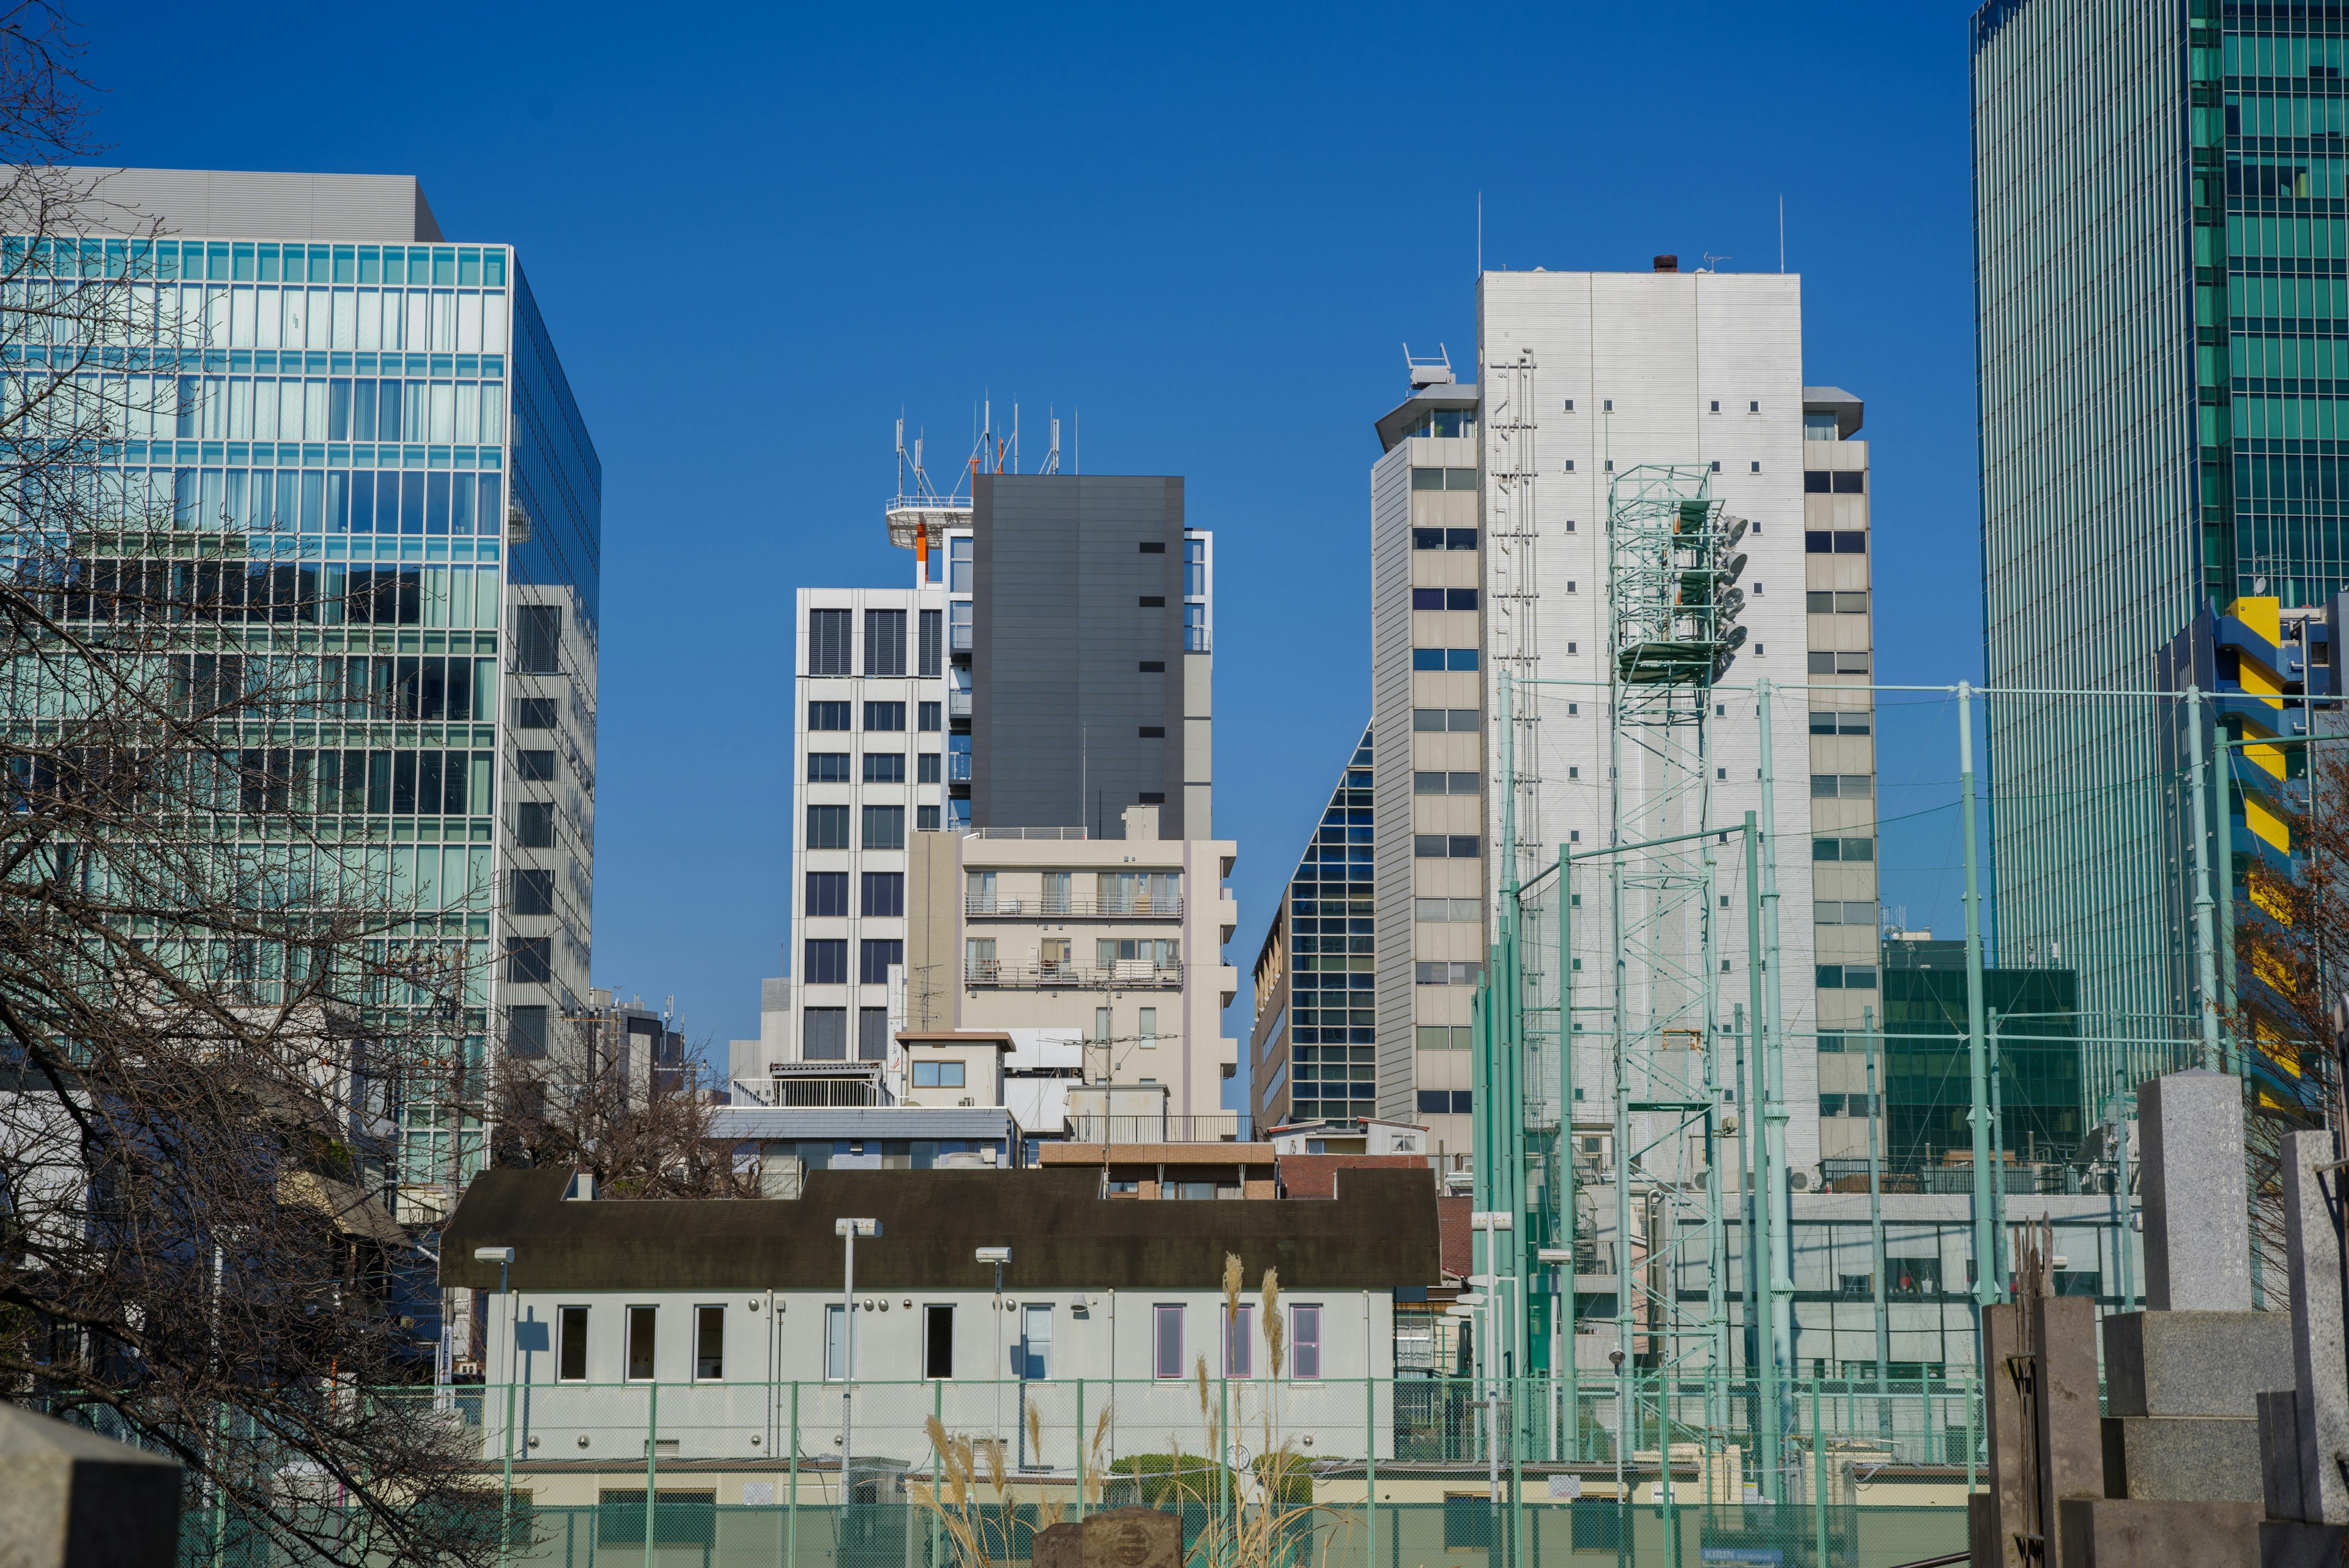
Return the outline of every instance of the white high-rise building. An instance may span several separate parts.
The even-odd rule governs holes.
[[[1504,830],[1498,700],[1502,675],[1551,683],[1514,692],[1515,827],[1523,878],[1554,864],[1560,843],[1597,847],[1609,836],[1608,516],[1613,479],[1644,464],[1700,470],[1728,516],[1744,519],[1744,642],[1724,673],[1706,738],[1712,822],[1733,825],[1762,802],[1761,722],[1749,689],[1764,679],[1791,688],[1772,703],[1771,764],[1789,1164],[1809,1184],[1822,1155],[1817,1044],[1878,1004],[1874,869],[1837,871],[1832,927],[1815,924],[1814,832],[1872,843],[1874,816],[1867,607],[1865,448],[1818,454],[1858,424],[1857,400],[1803,383],[1800,281],[1795,275],[1682,273],[1662,257],[1652,273],[1487,273],[1480,279],[1476,384],[1464,385],[1448,365],[1414,363],[1413,396],[1378,423],[1384,453],[1372,468],[1373,717],[1377,797],[1379,1112],[1424,1121],[1450,1147],[1468,1145],[1469,1010],[1506,872],[1495,862]],[[1721,1028],[1746,994],[1745,898],[1711,909],[1713,951],[1731,966],[1720,978]],[[1575,1122],[1609,1116],[1606,1052],[1587,1042],[1577,1058]],[[1857,472],[1855,518],[1807,516],[1840,504],[1831,470]],[[1848,535],[1856,564],[1821,562]],[[1605,899],[1585,898],[1578,919],[1604,919]],[[1605,986],[1593,973],[1576,978],[1586,1000]]]

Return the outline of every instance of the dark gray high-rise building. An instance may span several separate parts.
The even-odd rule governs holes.
[[[1184,480],[1178,476],[980,475],[973,495],[970,665],[970,824],[977,828],[1083,826],[1091,837],[1121,837],[1126,806],[1158,805],[1164,837],[1195,838],[1211,836],[1209,537],[1185,527]]]

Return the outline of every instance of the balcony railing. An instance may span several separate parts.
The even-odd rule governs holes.
[[[948,627],[948,645],[951,651],[961,652],[970,651],[973,645],[973,628],[968,623],[956,623]]]
[[[976,829],[974,836],[983,839],[1015,841],[1083,841],[1087,836],[1087,830],[1082,826],[1002,826]]]
[[[1248,1142],[1254,1137],[1250,1116],[1244,1112],[1190,1114],[1071,1114],[1067,1119],[1067,1141],[1073,1143],[1122,1144]]]
[[[968,691],[949,690],[947,700],[947,711],[950,718],[969,718],[972,713],[972,695]]]
[[[1160,965],[1139,961],[1121,962],[1109,966],[1044,962],[1015,964],[989,961],[966,964],[964,981],[967,987],[992,989],[1179,989],[1184,981],[1182,964]]]
[[[1178,919],[1183,915],[1182,898],[1137,897],[1103,898],[1071,896],[1018,898],[968,895],[966,903],[967,916],[1026,919],[1082,918],[1098,919]]]
[[[947,775],[949,782],[967,783],[972,779],[972,755],[967,753],[947,753]]]

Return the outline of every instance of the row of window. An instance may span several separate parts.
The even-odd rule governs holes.
[[[863,805],[860,835],[854,846],[850,840],[851,811],[856,809],[845,805],[812,805],[806,807],[804,847],[812,850],[846,850],[853,846],[871,850],[901,850],[905,846],[906,808],[901,805]],[[939,832],[939,806],[930,805],[916,807],[915,830],[918,832]]]
[[[1474,492],[1477,488],[1475,470],[1467,468],[1445,468],[1414,467],[1411,472],[1411,488],[1417,492],[1438,491]]]
[[[845,918],[849,913],[848,872],[812,871],[806,874],[803,914],[809,918]],[[860,914],[869,917],[895,919],[904,915],[904,873],[892,871],[879,872],[867,871],[861,874]]]
[[[1839,554],[1860,555],[1867,553],[1867,533],[1863,530],[1806,531],[1806,552],[1809,554]]]
[[[1482,775],[1475,772],[1442,772],[1422,771],[1413,773],[1413,794],[1446,794],[1475,795],[1480,792]]]
[[[1416,671],[1475,671],[1480,668],[1480,654],[1477,649],[1444,649],[1413,648],[1413,669]]]
[[[1817,989],[1873,990],[1878,988],[1877,971],[1874,966],[1823,964],[1816,966],[1816,985]]]
[[[1412,591],[1412,607],[1413,610],[1476,610],[1479,607],[1479,590],[1472,588],[1414,587]]]
[[[1473,551],[1478,547],[1478,529],[1472,527],[1449,528],[1434,527],[1413,527],[1411,531],[1413,550],[1455,550]]]
[[[902,677],[908,676],[906,609],[867,609],[864,613],[863,674],[869,677]],[[854,673],[851,609],[812,609],[809,613],[809,676],[846,676]],[[936,609],[919,610],[917,670],[921,677],[937,677],[942,670],[943,612]]]
[[[1814,711],[1808,714],[1808,733],[1815,735],[1849,735],[1865,736],[1871,733],[1871,716],[1867,711]]]
[[[802,983],[814,985],[848,984],[848,941],[844,939],[810,938],[803,941]],[[888,968],[903,964],[903,940],[895,939],[863,939],[858,944],[857,984],[886,984]]]
[[[237,754],[238,810],[248,812],[316,811],[323,814],[423,815],[487,815],[492,809],[495,754],[489,752],[291,750],[279,748],[247,748]]]
[[[1426,710],[1413,709],[1413,728],[1415,732],[1479,732],[1483,727],[1480,711],[1474,709],[1454,710]]]
[[[1868,862],[1873,860],[1873,839],[1867,837],[1829,838],[1813,839],[1813,857],[1815,861]]]
[[[847,1009],[843,1007],[806,1007],[802,1014],[802,1059],[813,1061],[839,1061],[848,1059]],[[885,1062],[890,1032],[886,1007],[864,1007],[857,1010],[857,1061]]]
[[[1422,1089],[1416,1092],[1417,1110],[1423,1114],[1447,1114],[1468,1115],[1473,1113],[1473,1092],[1468,1090]]]
[[[1415,857],[1429,858],[1477,858],[1482,853],[1480,835],[1415,835],[1413,842]]]
[[[1804,489],[1806,493],[1864,493],[1865,471],[1828,471],[1806,470],[1804,474]]]
[[[1806,669],[1809,674],[1867,675],[1870,669],[1870,655],[1864,651],[1841,650],[1837,651],[1814,650],[1807,653]]]
[[[1481,977],[1482,966],[1478,961],[1420,961],[1415,964],[1415,983],[1423,985],[1475,985]]]
[[[807,729],[812,732],[846,732],[857,727],[852,722],[855,703],[843,701],[825,701],[808,703]],[[876,732],[904,732],[906,727],[907,704],[902,701],[867,701],[863,703],[863,731]],[[916,703],[917,726],[921,732],[937,732],[941,728],[941,704],[934,701]]]
[[[1841,901],[1828,899],[1816,901],[1814,905],[1814,923],[1820,925],[1837,925],[1875,927],[1878,919],[1878,906],[1873,901]]]
[[[870,784],[902,784],[906,782],[905,753],[866,752],[863,756],[862,781]],[[850,753],[809,753],[806,782],[841,784],[854,782]],[[917,753],[916,783],[930,784],[941,782],[943,766],[939,752]]]
[[[190,375],[151,385],[143,377],[112,384],[125,391],[132,435],[161,434],[162,417],[169,411],[174,439],[284,441],[429,442],[466,445],[496,444],[502,439],[504,383],[390,378],[256,378]],[[176,406],[168,410],[160,405],[171,397]]]
[[[1841,613],[1866,614],[1868,608],[1867,591],[1810,591],[1806,594],[1806,613]]]
[[[1851,799],[1872,798],[1874,779],[1871,774],[1834,775],[1810,775],[1810,795],[1816,799],[1839,798]]]
[[[436,284],[460,286],[504,286],[507,256],[502,249],[419,245],[337,245],[216,241],[136,240],[107,242],[102,252],[95,240],[80,243],[78,275],[222,281]],[[76,275],[76,247],[69,244],[40,242],[32,275]]]

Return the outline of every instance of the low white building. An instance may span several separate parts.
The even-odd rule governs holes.
[[[1433,1179],[1426,1170],[1346,1170],[1332,1199],[1144,1202],[1108,1196],[1101,1171],[1068,1167],[1030,1170],[811,1170],[798,1199],[670,1201],[585,1199],[565,1172],[492,1170],[475,1179],[445,1237],[442,1282],[488,1293],[484,1459],[501,1462],[511,1428],[518,1480],[544,1502],[590,1500],[598,1477],[640,1473],[650,1452],[665,1476],[706,1471],[721,1503],[781,1477],[819,1492],[839,1476],[843,1449],[881,1470],[926,1466],[932,1416],[956,1435],[1003,1438],[1023,1472],[1073,1480],[1081,1442],[1104,1468],[1119,1454],[1205,1451],[1212,1439],[1260,1450],[1268,1434],[1307,1455],[1392,1457],[1394,1299],[1442,1282]],[[876,1221],[879,1233],[856,1240],[854,1293],[844,1293],[843,1219]],[[1235,1318],[1221,1284],[1227,1255],[1241,1259],[1245,1286]],[[1277,1333],[1267,1333],[1264,1274],[1278,1271]],[[477,1255],[510,1247],[510,1264]],[[999,1272],[985,1249],[1009,1249]]]

